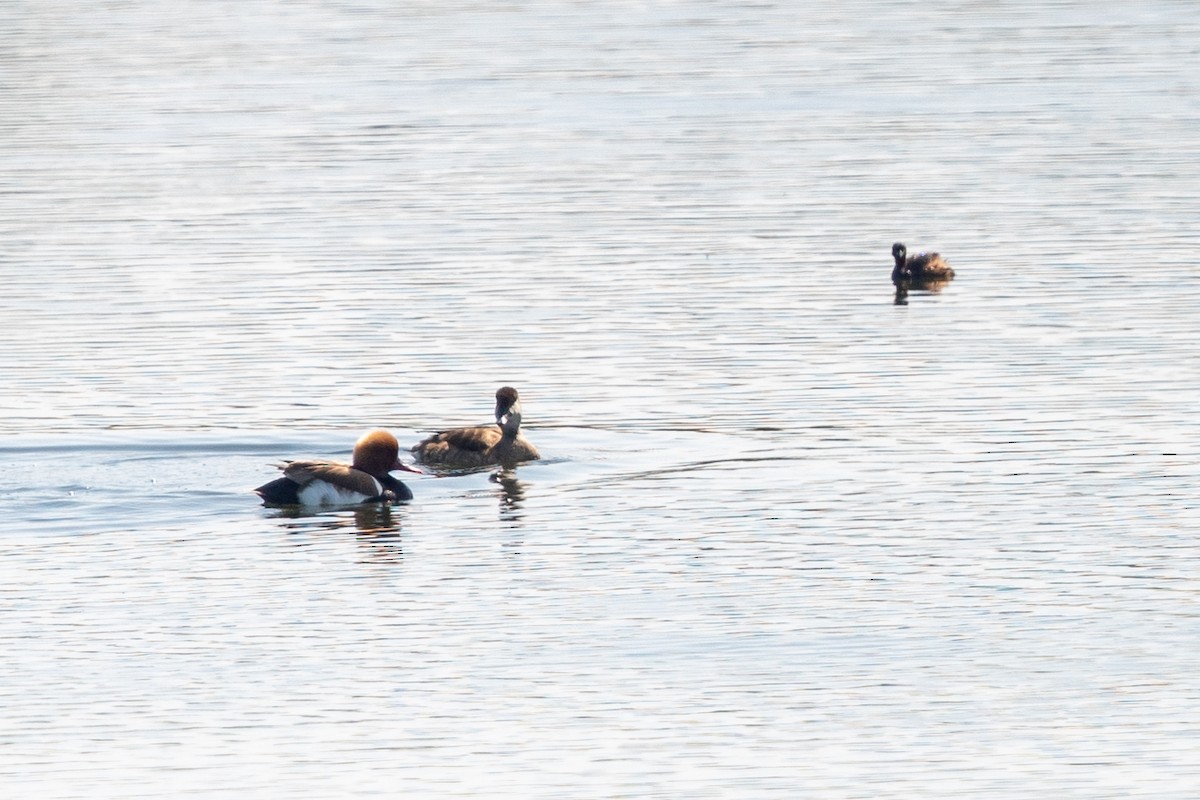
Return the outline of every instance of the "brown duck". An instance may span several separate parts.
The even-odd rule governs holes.
[[[510,466],[519,462],[540,459],[538,451],[520,432],[521,408],[517,390],[506,385],[496,392],[495,417],[498,425],[490,425],[458,428],[442,431],[427,438],[411,449],[421,463],[460,467],[476,467],[496,464]]]

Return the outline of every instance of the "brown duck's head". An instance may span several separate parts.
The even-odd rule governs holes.
[[[894,258],[898,264],[903,262],[906,257],[906,248],[904,244],[898,242],[893,244],[892,249],[892,253]]]
[[[499,425],[507,432],[514,432],[519,429],[521,418],[521,407],[517,391],[512,387],[506,386],[500,388],[496,393],[495,417]]]
[[[395,436],[385,430],[374,430],[365,434],[356,442],[353,453],[352,466],[374,476],[382,476],[393,470],[400,470],[414,472],[419,471],[402,463],[399,459],[399,444]]]

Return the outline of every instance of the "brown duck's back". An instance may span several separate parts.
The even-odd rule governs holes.
[[[537,449],[521,435],[507,440],[498,426],[478,426],[444,431],[429,437],[412,448],[419,460],[426,463],[470,467],[540,459]]]

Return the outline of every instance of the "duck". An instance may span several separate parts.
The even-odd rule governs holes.
[[[938,253],[921,253],[908,258],[905,244],[897,242],[893,244],[892,249],[895,265],[892,274],[892,283],[898,287],[905,284],[918,288],[928,284],[937,284],[946,282],[954,278],[955,272]]]
[[[253,490],[269,505],[335,506],[377,502],[395,502],[412,500],[413,494],[406,484],[389,474],[393,469],[417,473],[421,471],[402,463],[399,458],[400,445],[395,435],[383,430],[372,430],[360,437],[354,447],[351,464],[319,460],[302,460],[286,461],[277,465],[284,475]]]
[[[519,462],[541,459],[538,450],[520,432],[522,416],[518,391],[510,386],[502,386],[495,394],[495,417],[498,424],[449,429],[434,434],[411,448],[418,462],[466,468],[494,465],[511,466]]]

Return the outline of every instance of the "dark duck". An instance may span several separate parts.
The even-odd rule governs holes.
[[[955,272],[938,253],[920,253],[910,257],[904,244],[897,242],[891,247],[895,263],[892,274],[892,281],[895,286],[907,288],[931,288],[938,287],[954,278]]]

